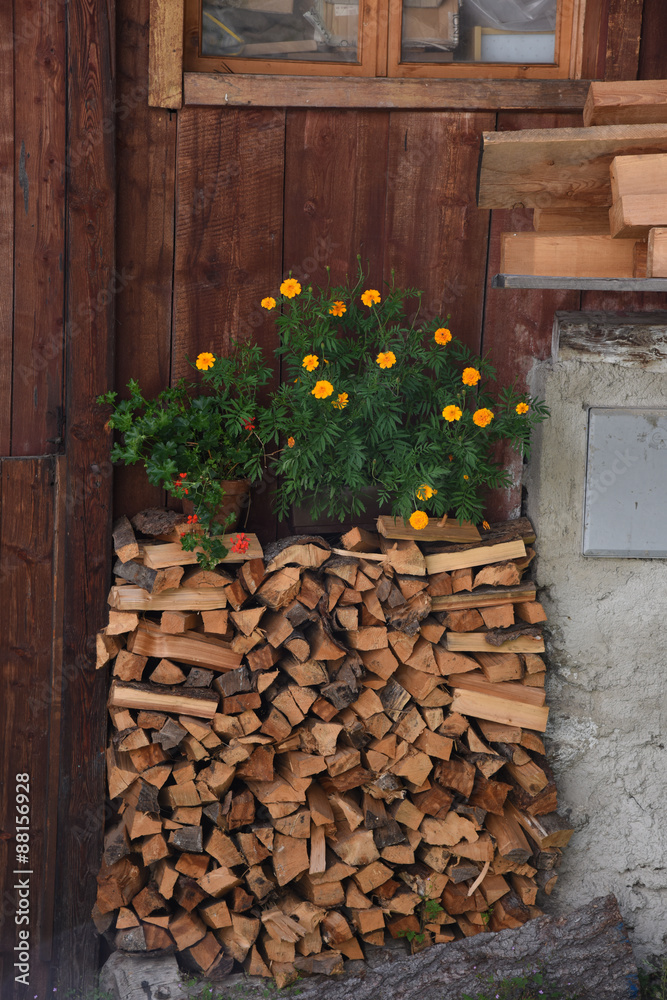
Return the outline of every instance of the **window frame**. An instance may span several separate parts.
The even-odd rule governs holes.
[[[552,64],[466,63],[434,63],[414,61],[401,62],[402,0],[359,0],[360,21],[359,58],[356,63],[312,60],[245,58],[241,55],[224,57],[204,56],[201,52],[201,0],[184,0],[184,45],[183,68],[186,73],[209,73],[266,75],[308,77],[346,77],[372,79],[380,78],[421,80],[428,79],[453,80],[477,79],[518,80],[580,79],[584,41],[584,22],[587,0],[559,0],[556,29],[556,62]]]

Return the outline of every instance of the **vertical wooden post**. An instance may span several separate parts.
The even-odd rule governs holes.
[[[103,623],[104,599],[109,577],[109,545],[112,485],[108,435],[104,429],[104,417],[94,398],[110,386],[112,374],[112,325],[118,284],[114,272],[114,210],[115,206],[113,80],[114,0],[72,0],[66,7],[68,22],[67,82],[68,119],[66,278],[66,497],[67,538],[65,562],[64,640],[58,829],[58,882],[56,888],[54,971],[59,990],[91,988],[98,968],[99,938],[90,917],[96,891],[94,875],[102,853],[104,810],[105,678],[94,671],[95,633]]]

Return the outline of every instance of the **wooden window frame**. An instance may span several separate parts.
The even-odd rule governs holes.
[[[184,0],[184,48],[183,67],[186,73],[221,73],[227,75],[243,74],[281,76],[323,77],[376,79],[381,78],[423,80],[573,80],[581,78],[584,47],[584,22],[588,0],[559,0],[556,34],[556,62],[552,64],[456,63],[401,62],[401,30],[402,0],[359,0],[361,30],[358,61],[354,63],[310,60],[286,60],[246,58],[242,56],[214,57],[201,55],[201,0]]]

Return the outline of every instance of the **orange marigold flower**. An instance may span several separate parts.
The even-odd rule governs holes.
[[[462,380],[465,385],[473,386],[477,384],[481,378],[480,372],[476,369],[472,367],[466,367],[462,374]]]
[[[450,422],[457,421],[461,418],[462,414],[461,408],[453,404],[451,404],[444,407],[442,415],[446,421]]]
[[[215,356],[209,352],[201,352],[196,359],[196,367],[200,370],[205,371],[212,367],[215,362]]]
[[[318,356],[313,354],[309,354],[304,357],[302,361],[302,367],[306,368],[309,372],[314,370],[315,368],[319,366],[319,360]]]
[[[320,400],[328,397],[333,393],[333,385],[329,382],[325,380],[321,380],[316,382],[314,389],[310,393]]]
[[[273,310],[276,306],[276,302],[275,298],[269,296],[262,299],[261,302],[261,307],[267,310]]]
[[[337,300],[333,302],[332,306],[329,310],[329,314],[330,314],[336,317],[341,317],[348,310],[344,302],[340,300]]]
[[[361,296],[361,301],[365,306],[370,307],[374,304],[379,304],[381,301],[380,293],[374,289],[364,290]]]
[[[481,408],[473,413],[473,422],[480,427],[486,427],[494,418],[493,412],[487,408]]]
[[[295,439],[293,436],[289,436],[291,437],[288,437],[287,444],[289,448],[293,448],[295,444]]]
[[[490,531],[491,527],[488,521],[484,520],[482,523],[482,526],[485,531]]]
[[[516,407],[517,414],[522,415],[528,412],[530,408],[529,405],[524,402],[520,402]]]
[[[292,298],[301,293],[302,289],[300,284],[295,278],[287,278],[280,286],[280,293],[288,298]]]
[[[469,476],[466,474],[464,474],[463,477],[464,480],[469,480]]]
[[[341,410],[347,406],[349,400],[348,393],[339,393],[337,399],[332,401],[332,405],[337,409]]]
[[[416,510],[410,517],[409,522],[412,528],[419,530],[425,529],[429,522],[428,516],[424,511]]]
[[[426,484],[421,484],[416,491],[416,495],[419,500],[424,501],[428,501],[432,496],[436,495],[438,491],[433,489],[430,485]]]
[[[435,331],[434,336],[435,342],[441,345],[445,345],[449,343],[452,339],[452,335],[448,328],[440,328]]]
[[[392,367],[396,362],[396,355],[391,351],[379,353],[376,359],[377,364],[383,369]]]

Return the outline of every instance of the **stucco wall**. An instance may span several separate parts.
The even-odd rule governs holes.
[[[581,553],[588,406],[667,406],[667,373],[614,363],[566,360],[536,364],[531,377],[532,391],[545,397],[553,415],[537,435],[530,465],[526,468],[527,510],[538,535],[537,580],[549,619],[547,695],[551,711],[547,735],[549,758],[555,770],[561,811],[569,814],[576,832],[564,854],[561,877],[546,909],[559,914],[607,891],[616,893],[638,959],[667,951],[667,729],[665,723],[667,695],[667,563],[663,560],[584,558]],[[634,476],[632,454],[619,459],[611,475]]]

